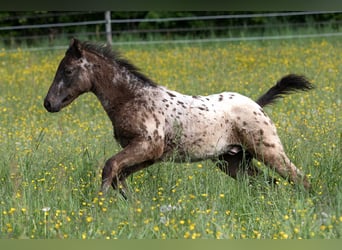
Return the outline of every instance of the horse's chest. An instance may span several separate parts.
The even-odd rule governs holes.
[[[125,108],[121,110],[120,114],[116,115],[114,119],[112,120],[114,128],[116,141],[117,140],[123,147],[127,145],[133,140],[138,138],[142,140],[146,140],[152,143],[161,140],[164,134],[163,130],[164,126],[164,122],[165,118],[157,110],[157,105],[152,105],[145,101],[135,102],[125,106]]]

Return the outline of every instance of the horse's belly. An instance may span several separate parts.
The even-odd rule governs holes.
[[[209,132],[209,134],[200,136],[192,137],[194,138],[184,140],[179,146],[183,147],[182,151],[183,151],[185,156],[192,160],[198,160],[215,157],[224,153],[228,150],[230,143],[229,139],[228,134],[215,130]]]

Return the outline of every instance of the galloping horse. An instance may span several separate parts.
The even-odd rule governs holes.
[[[111,186],[119,190],[125,198],[126,185],[125,180],[127,176],[156,162],[170,159],[173,155],[176,162],[212,159],[220,169],[235,179],[240,170],[254,176],[260,172],[257,167],[253,165],[251,160],[255,158],[276,171],[283,177],[294,183],[303,185],[308,190],[311,185],[305,176],[289,159],[285,153],[274,124],[264,111],[262,107],[271,103],[286,94],[300,90],[306,91],[314,87],[305,77],[292,74],[285,76],[256,101],[237,93],[227,92],[205,96],[188,96],[158,85],[139,71],[134,65],[107,46],[94,44],[72,39],[69,47],[59,65],[51,86],[44,101],[45,108],[50,112],[58,112],[82,94],[90,91],[96,95],[112,122],[115,138],[122,147],[121,151],[106,161],[105,165],[102,171],[102,191],[105,192]]]

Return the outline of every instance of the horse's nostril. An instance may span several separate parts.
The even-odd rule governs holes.
[[[47,100],[45,98],[44,102],[44,106],[46,110],[50,112],[51,110],[51,103]]]
[[[44,106],[47,111],[53,113],[55,112],[59,112],[61,108],[61,106],[57,104],[58,105],[54,104],[54,102],[51,103],[49,100],[45,99],[44,102]]]

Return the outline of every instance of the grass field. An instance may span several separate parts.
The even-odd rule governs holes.
[[[83,95],[70,106],[57,114],[46,113],[42,103],[64,51],[44,52],[12,52],[0,51],[0,223],[0,238],[41,239],[49,238],[86,239],[133,239],[137,238],[154,239],[182,238],[253,239],[341,239],[342,231],[341,105],[342,57],[342,41],[337,39],[306,40],[207,44],[129,48],[121,48],[122,52],[145,73],[157,82],[171,89],[193,95],[204,95],[224,91],[236,91],[255,99],[270,87],[282,76],[289,73],[305,74],[317,88],[307,93],[300,93],[289,96],[272,106],[267,107],[266,111],[275,123],[286,150],[292,161],[306,173],[313,185],[313,192],[309,193],[280,179],[277,187],[264,185],[264,176],[257,177],[251,186],[246,180],[235,181],[221,172],[209,161],[183,164],[164,162],[137,173],[128,180],[132,193],[128,201],[124,200],[112,190],[106,195],[99,193],[102,166],[107,158],[119,151],[119,145],[113,140],[111,123],[96,98],[92,94]],[[258,163],[266,176],[274,174]]]

